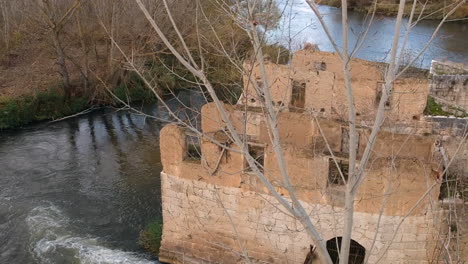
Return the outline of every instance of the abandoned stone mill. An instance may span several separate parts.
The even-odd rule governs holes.
[[[450,250],[450,243],[446,249],[441,243],[452,231],[447,206],[463,205],[463,201],[446,199],[442,182],[445,166],[450,162],[456,172],[466,175],[468,170],[468,152],[464,150],[457,154],[457,143],[466,132],[466,118],[433,117],[423,114],[430,95],[446,107],[466,111],[468,107],[466,69],[434,61],[430,78],[404,77],[394,83],[392,96],[385,102],[386,117],[371,156],[372,161],[367,169],[365,181],[357,193],[350,257],[352,263],[429,263],[443,250]],[[247,254],[253,263],[305,263],[314,245],[299,222],[285,211],[281,207],[250,169],[243,155],[220,147],[231,143],[222,118],[214,103],[206,103],[201,110],[201,131],[208,137],[217,139],[218,144],[174,124],[166,125],[161,132],[160,143],[163,170],[161,177],[163,216],[163,236],[160,251],[160,261],[171,263],[244,263],[241,254]],[[340,58],[335,54],[306,48],[296,52],[288,66],[265,61],[266,74],[270,80],[269,89],[278,118],[281,147],[288,165],[287,170],[299,199],[327,242],[327,249],[332,258],[338,256],[337,242],[343,229],[344,183],[337,170],[339,166],[346,179],[348,170],[349,136],[344,78]],[[246,61],[243,68],[251,69],[249,76],[244,76],[243,92],[236,105],[224,105],[235,128],[243,133],[250,154],[261,166],[271,182],[276,183],[281,177],[260,101],[249,80],[253,79],[261,85],[262,79],[259,64]],[[374,116],[382,94],[383,73],[376,63],[355,59],[351,63],[358,130],[357,162],[361,159],[369,137]],[[279,183],[276,187],[281,195],[288,198],[288,192]],[[458,245],[468,246],[468,236],[459,238]],[[458,68],[458,72],[440,73],[448,70]],[[468,261],[467,254],[461,258]]]

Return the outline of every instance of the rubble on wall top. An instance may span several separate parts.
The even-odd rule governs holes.
[[[468,68],[464,63],[460,63],[449,61],[442,61],[432,60],[431,64],[430,73],[433,75],[468,75]]]

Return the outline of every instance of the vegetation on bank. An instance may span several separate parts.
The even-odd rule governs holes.
[[[35,122],[47,120],[53,120],[78,113],[94,105],[122,105],[120,101],[127,103],[151,103],[157,101],[154,92],[147,88],[143,80],[135,72],[127,72],[112,89],[113,95],[102,96],[97,100],[93,100],[94,94],[87,94],[66,96],[62,89],[56,88],[18,97],[8,96],[0,96],[0,130],[16,128]],[[177,91],[194,85],[195,79],[190,73],[171,56],[160,56],[157,61],[148,61],[145,66],[144,74],[154,81],[155,92],[161,95],[169,93],[177,93]],[[209,57],[213,65],[220,65],[209,72],[214,84],[221,98],[225,101],[235,102],[242,91],[241,73],[231,65],[226,65],[223,60],[216,61]],[[284,64],[289,61],[290,51],[279,45],[265,45],[265,53],[272,61]]]
[[[78,112],[89,106],[115,104],[117,100],[108,94],[109,89],[124,102],[150,102],[154,100],[154,95],[133,70],[120,51],[131,57],[134,64],[150,81],[157,94],[177,93],[178,89],[196,86],[196,79],[167,50],[159,38],[155,37],[148,23],[136,4],[131,1],[103,1],[97,4],[75,0],[52,2],[40,0],[31,4],[28,0],[6,1],[4,6],[0,7],[9,10],[8,19],[0,19],[0,27],[6,30],[0,39],[0,80],[4,84],[0,88],[0,129],[15,128],[32,122],[58,118]],[[229,14],[219,11],[221,2],[206,0],[197,1],[182,0],[169,3],[169,10],[179,10],[173,13],[173,18],[196,62],[202,65],[213,86],[222,100],[235,103],[242,90],[242,74],[239,70],[245,58],[252,56],[251,43],[246,33]],[[289,59],[289,50],[279,45],[265,46],[265,52],[272,61],[286,64]],[[148,3],[151,10],[158,10],[154,17],[160,24],[171,25],[162,0],[156,0]],[[266,6],[260,8],[271,8],[263,19],[273,28],[279,19],[279,11],[273,7]],[[169,26],[162,29],[172,43],[179,43],[178,37]],[[37,93],[59,83],[63,84],[56,89]],[[114,32],[114,43],[109,37],[109,32]],[[30,54],[47,54],[34,57]],[[46,103],[44,97],[50,97]],[[57,16],[63,18],[56,21]]]
[[[52,90],[38,92],[34,95],[24,96],[16,98],[1,96],[0,99],[0,130],[4,129],[15,128],[34,122],[57,119],[69,115],[80,112],[89,107],[88,100],[83,97],[73,97],[68,99],[58,90],[50,89]]]
[[[427,5],[417,4],[415,11],[418,16],[422,11],[424,19],[442,19],[445,15],[454,5],[450,6],[454,1],[440,1],[434,0],[428,2]],[[398,12],[398,1],[386,0],[382,1],[379,1],[376,6],[376,13],[388,16],[395,16]],[[373,0],[350,0],[348,3],[348,8],[360,12],[372,12],[374,7]],[[462,19],[468,17],[468,4],[464,4],[454,12],[455,13],[449,17],[452,19]],[[319,4],[337,7],[341,7],[341,0],[321,0]],[[405,8],[404,15],[408,17],[412,9],[412,1],[406,3]]]
[[[162,220],[158,220],[151,223],[147,226],[147,228],[140,232],[139,242],[140,246],[150,253],[155,256],[159,256],[159,250],[161,243],[162,235],[162,231],[163,225]]]
[[[68,97],[64,95],[62,89],[50,89],[46,91],[41,91],[34,94],[17,97],[0,96],[0,130],[18,128],[31,123],[49,120],[53,120],[79,113],[93,106],[106,105],[122,105],[119,100],[129,103],[149,103],[157,101],[154,94],[144,86],[143,82],[138,78],[133,75],[125,82],[120,84],[113,89],[113,94],[119,99],[109,97],[108,101],[93,102],[89,95],[72,96]]]

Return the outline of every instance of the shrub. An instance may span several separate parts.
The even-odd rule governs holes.
[[[163,226],[161,220],[159,220],[149,224],[145,230],[141,231],[139,240],[139,244],[146,250],[155,256],[158,256],[161,243]]]
[[[263,51],[264,53],[270,60],[272,62],[280,64],[286,64],[289,62],[290,58],[290,51],[285,47],[281,45],[274,44],[272,45],[267,45],[263,47]]]
[[[152,91],[146,87],[142,79],[135,73],[130,73],[114,90],[113,92],[116,97],[125,102],[131,103],[132,102],[141,102],[146,103],[155,101],[155,97]]]
[[[42,91],[32,96],[25,96],[17,98],[10,98],[2,97],[0,101],[0,129],[16,128],[36,121],[40,121],[60,118],[69,115],[82,111],[88,106],[88,100],[81,97],[72,98],[67,100],[61,93],[53,89],[46,91]]]
[[[454,107],[453,106],[449,106],[447,111],[443,109],[443,106],[435,101],[435,99],[429,96],[428,98],[426,107],[424,111],[424,114],[428,115],[441,116],[454,116],[463,118],[464,117],[468,117],[468,113],[463,109]]]
[[[447,112],[443,110],[441,105],[436,102],[435,99],[429,96],[427,100],[427,104],[425,110],[424,109],[424,114],[429,115],[435,115],[446,116],[450,116],[450,113]]]

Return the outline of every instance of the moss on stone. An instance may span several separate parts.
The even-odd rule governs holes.
[[[425,107],[424,113],[425,115],[438,116],[449,116],[464,117],[468,117],[468,113],[466,113],[463,109],[452,107],[448,108],[453,110],[453,112],[449,112],[445,110],[444,110],[442,105],[436,102],[436,101],[433,97],[429,96],[427,102],[426,109]]]
[[[162,236],[163,224],[161,220],[158,220],[151,223],[147,226],[147,228],[140,232],[139,243],[144,249],[150,253],[155,256],[159,256],[159,250],[161,243]]]

